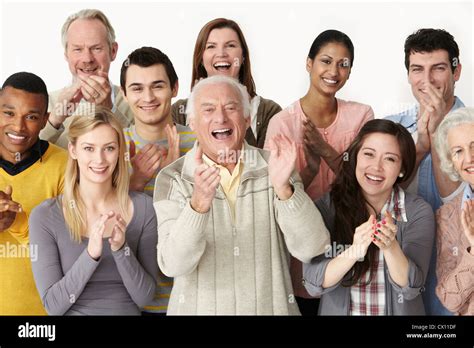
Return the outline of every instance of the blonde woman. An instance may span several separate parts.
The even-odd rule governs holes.
[[[129,192],[129,177],[125,152],[125,144],[122,128],[111,112],[98,107],[93,115],[74,118],[69,130],[69,158],[65,176],[64,194],[45,201],[33,210],[30,219],[31,244],[38,245],[40,253],[36,261],[31,263],[37,287],[46,310],[49,314],[60,315],[140,315],[139,308],[151,301],[154,295],[158,270],[156,258],[157,224],[151,198],[142,193]]]

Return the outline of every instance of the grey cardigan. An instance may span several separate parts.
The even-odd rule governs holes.
[[[283,202],[276,197],[268,175],[268,152],[249,146],[246,142],[243,167],[235,207],[235,223],[232,219],[227,198],[219,186],[209,212],[201,214],[192,209],[189,202],[194,189],[195,147],[184,156],[159,172],[155,186],[154,205],[158,219],[158,262],[164,274],[175,278],[167,314],[176,315],[216,315],[300,315],[294,296],[289,271],[289,253],[301,260],[308,262],[314,257],[322,253],[329,240],[329,235],[322,218],[312,201],[303,190],[303,186],[295,171],[291,179],[295,194]]]
[[[409,278],[408,285],[402,289],[391,279],[387,266],[384,267],[385,273],[386,315],[425,315],[425,310],[420,293],[424,291],[424,285],[428,270],[435,233],[435,224],[434,215],[430,205],[421,198],[406,192],[405,203],[407,222],[398,222],[397,240],[409,262]],[[339,283],[329,288],[322,287],[327,265],[331,260],[330,253],[325,253],[312,260],[310,264],[303,264],[303,274],[305,287],[311,296],[317,296],[322,295],[319,310],[319,315],[348,315],[350,306],[350,287],[344,287]],[[334,229],[334,218],[335,214],[334,207],[330,201],[330,194],[327,194],[316,203],[330,232]]]
[[[151,301],[155,293],[158,268],[156,260],[157,224],[151,198],[143,193],[131,192],[130,195],[134,208],[133,216],[126,230],[126,241],[123,248],[112,253],[108,240],[104,238],[102,255],[98,261],[91,258],[87,251],[88,238],[84,238],[80,244],[72,240],[65,222],[60,200],[62,196],[45,201],[32,210],[29,221],[31,245],[38,245],[39,257],[32,264],[33,273],[40,296],[47,312],[54,315],[140,315],[139,307],[145,306]]]

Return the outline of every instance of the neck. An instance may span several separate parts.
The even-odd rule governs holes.
[[[171,115],[168,116],[158,123],[151,125],[140,122],[136,117],[135,122],[135,130],[140,137],[145,140],[149,142],[155,142],[159,140],[166,139],[167,135],[165,129],[166,125],[173,126],[174,125]]]
[[[31,148],[26,151],[22,153],[16,152],[18,153],[13,153],[11,152],[2,145],[0,143],[0,157],[6,161],[7,161],[14,164],[19,162],[29,157],[31,153]]]
[[[230,153],[226,154],[226,157],[220,155],[216,158],[209,156],[207,157],[210,159],[214,162],[228,170],[230,174],[232,174],[239,161],[241,154],[242,150],[238,150],[236,151],[230,151]]]
[[[387,193],[379,196],[365,196],[365,198],[368,204],[367,203],[367,208],[369,212],[369,214],[372,214],[377,215],[381,213],[382,209],[389,198],[391,194],[391,190]]]
[[[82,199],[85,205],[88,209],[99,210],[103,210],[103,207],[109,202],[115,200],[115,191],[112,186],[112,178],[109,182],[99,184],[82,181],[79,186],[79,191]]]
[[[334,95],[322,95],[318,93],[314,92],[310,89],[306,95],[300,100],[303,110],[308,118],[309,118],[313,121],[327,121],[334,118],[337,112],[337,101]],[[313,122],[317,125],[318,122]]]

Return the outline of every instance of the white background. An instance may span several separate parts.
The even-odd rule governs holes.
[[[18,71],[31,71],[42,77],[50,90],[61,88],[72,79],[63,55],[60,37],[60,29],[67,16],[84,8],[98,8],[107,15],[115,29],[119,46],[118,56],[111,68],[111,80],[118,85],[121,63],[132,50],[145,45],[159,48],[171,58],[179,77],[180,85],[179,98],[187,97],[190,85],[193,49],[198,32],[205,23],[217,17],[227,17],[238,22],[246,37],[250,52],[253,74],[259,95],[274,100],[284,107],[305,94],[308,87],[308,75],[305,69],[306,56],[313,40],[324,29],[338,29],[349,35],[355,45],[355,61],[350,79],[337,96],[342,98],[371,104],[377,117],[405,109],[415,101],[411,94],[404,65],[403,45],[407,36],[417,29],[424,27],[443,28],[452,33],[461,49],[460,60],[463,65],[461,78],[456,87],[456,94],[468,105],[473,105],[473,55],[474,25],[472,1],[457,2],[399,1],[394,2],[316,1],[298,3],[266,1],[255,3],[247,2],[207,2],[197,1],[177,2],[149,1],[145,2],[77,1],[1,1],[0,78],[2,82],[11,74]]]

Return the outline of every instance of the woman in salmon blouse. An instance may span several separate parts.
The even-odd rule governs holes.
[[[296,142],[298,147],[297,169],[302,177],[306,192],[314,200],[321,198],[324,194],[330,190],[330,185],[334,181],[340,159],[344,160],[344,156],[340,156],[346,149],[367,121],[374,118],[374,113],[370,106],[359,103],[336,98],[336,94],[345,84],[349,78],[354,60],[354,47],[352,42],[346,34],[336,30],[326,30],[317,36],[310,48],[306,64],[306,69],[309,74],[310,84],[308,91],[304,96],[274,116],[271,120],[268,127],[266,141],[264,148],[270,149],[270,139],[277,134],[283,134]],[[319,301],[310,297],[302,285],[302,265],[297,259],[292,259],[291,270],[296,299],[303,315],[316,314]]]

